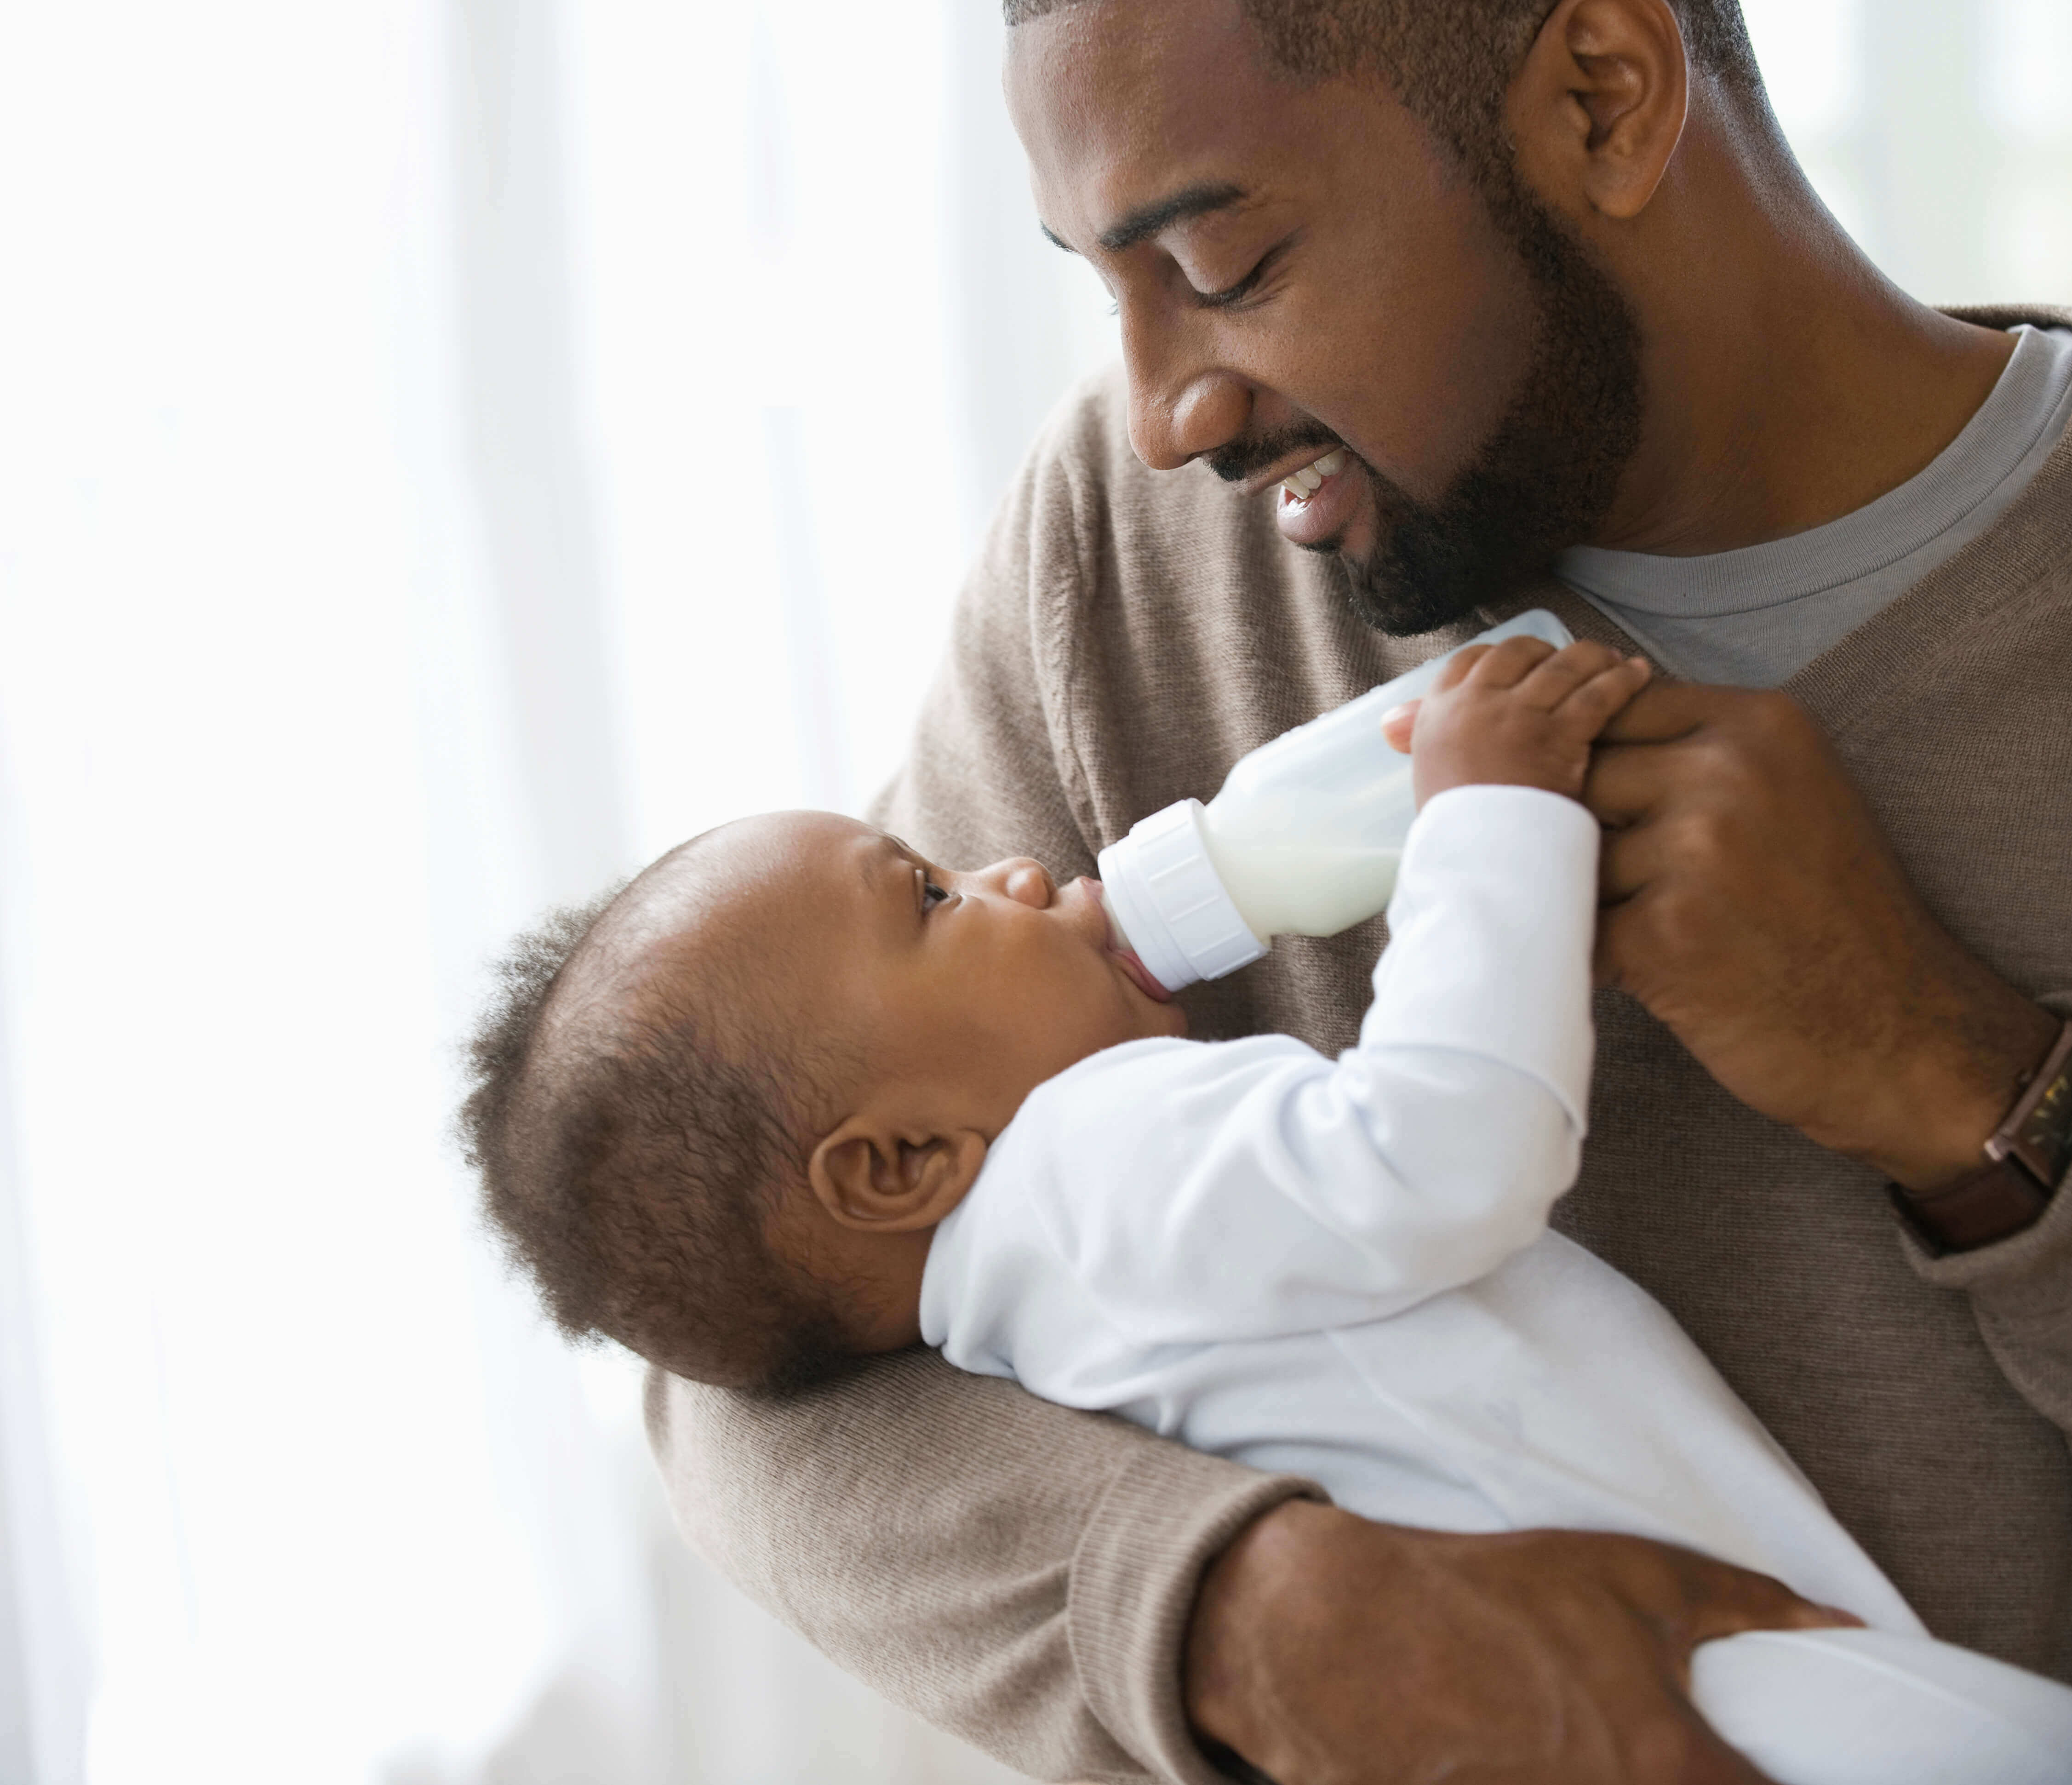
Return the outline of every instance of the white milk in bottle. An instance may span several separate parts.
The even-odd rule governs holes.
[[[1392,892],[1402,849],[1416,812],[1410,758],[1391,748],[1381,734],[1381,716],[1427,689],[1453,653],[1448,653],[1295,729],[1240,759],[1212,801],[1182,800],[1145,819],[1099,856],[1099,871],[1111,919],[1149,972],[1169,990],[1227,973],[1264,955],[1274,935],[1331,936],[1384,910]],[[1524,635],[1564,646],[1572,637],[1551,612],[1533,609],[1469,642],[1486,644]]]

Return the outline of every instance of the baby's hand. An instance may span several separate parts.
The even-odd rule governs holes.
[[[1642,657],[1624,658],[1605,644],[1577,641],[1558,651],[1540,640],[1519,636],[1494,646],[1470,646],[1453,659],[1422,700],[1392,709],[1382,721],[1384,735],[1395,748],[1413,754],[1413,788],[1419,806],[1448,788],[1471,784],[1521,784],[1580,798],[1589,769],[1593,740],[1649,680],[1650,666]]]

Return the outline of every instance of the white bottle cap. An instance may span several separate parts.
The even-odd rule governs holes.
[[[1148,972],[1170,991],[1202,980],[1218,978],[1265,956],[1268,944],[1252,933],[1228,895],[1211,861],[1202,821],[1203,805],[1188,798],[1140,821],[1125,837],[1100,852],[1098,874],[1112,915]]]

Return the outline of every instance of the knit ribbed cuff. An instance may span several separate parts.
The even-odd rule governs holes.
[[[2066,1277],[2072,1274],[2072,1186],[2061,1186],[2040,1216],[2029,1226],[2006,1238],[1967,1251],[1934,1255],[1903,1225],[1901,1228],[1914,1269],[1926,1281],[1938,1286],[2000,1299],[2004,1297],[2021,1298],[2025,1289],[2034,1289],[2050,1297],[2054,1313],[2064,1312]]]
[[[1228,1785],[1225,1777],[1205,1758],[1188,1724],[1182,1697],[1183,1647],[1201,1577],[1209,1565],[1258,1516],[1293,1498],[1327,1499],[1318,1486],[1299,1477],[1261,1474],[1219,1459],[1166,1445],[1133,1462],[1111,1483],[1089,1521],[1073,1561],[1067,1609],[1069,1639],[1082,1689],[1092,1710],[1116,1741],[1157,1779],[1179,1785]]]

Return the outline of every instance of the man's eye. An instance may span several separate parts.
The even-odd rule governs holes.
[[[1200,307],[1211,309],[1240,306],[1259,293],[1261,286],[1275,273],[1297,238],[1292,235],[1268,249],[1244,277],[1233,284],[1214,292],[1195,291],[1195,301]]]
[[[1211,293],[1196,292],[1196,301],[1202,308],[1233,307],[1241,303],[1256,291],[1268,269],[1268,261],[1263,259],[1238,282],[1219,291]]]

